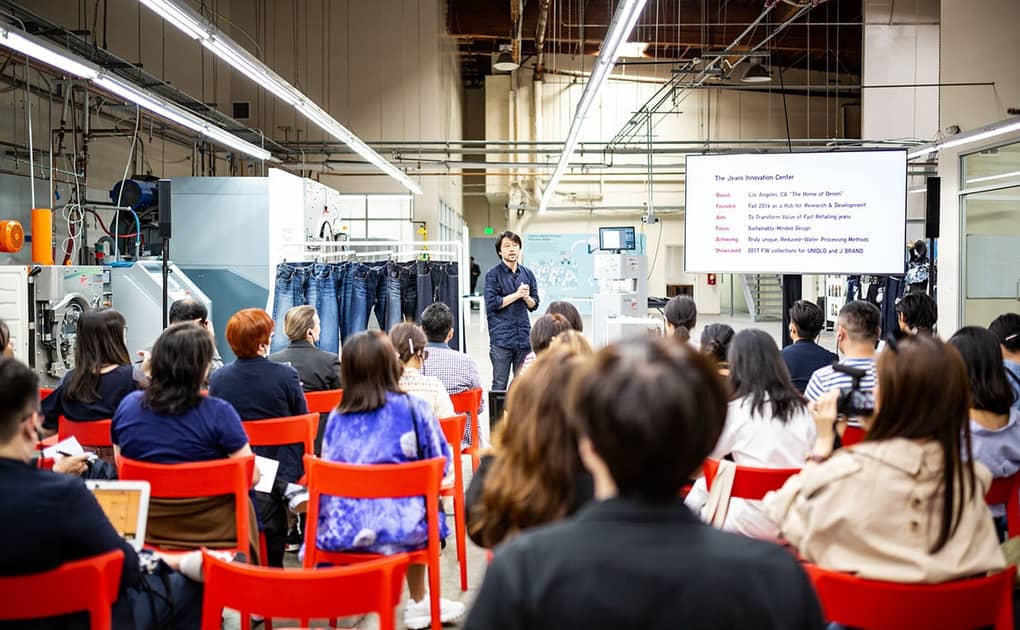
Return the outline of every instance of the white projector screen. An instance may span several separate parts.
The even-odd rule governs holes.
[[[867,274],[903,274],[905,265],[906,213],[906,149],[813,153],[713,155],[688,155],[686,160],[685,271],[699,273]]]

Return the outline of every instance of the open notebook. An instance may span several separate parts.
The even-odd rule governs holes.
[[[112,481],[86,480],[87,487],[92,491],[104,512],[118,533],[126,539],[136,550],[140,550],[144,544],[150,497],[150,484],[145,481]]]

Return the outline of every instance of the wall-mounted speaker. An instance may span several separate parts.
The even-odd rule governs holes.
[[[925,228],[925,238],[930,239],[939,238],[940,208],[940,177],[927,177]]]
[[[171,213],[171,180],[167,179],[160,179],[158,183],[158,213],[159,237],[166,239],[171,238],[172,234]]]

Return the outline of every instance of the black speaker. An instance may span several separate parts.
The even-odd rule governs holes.
[[[940,208],[940,177],[927,177],[926,205],[925,226],[925,238],[930,239],[939,238]]]
[[[167,179],[160,179],[158,183],[158,213],[159,235],[162,238],[171,238],[172,234],[171,211],[171,180]]]

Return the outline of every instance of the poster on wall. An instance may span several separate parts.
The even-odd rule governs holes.
[[[593,254],[598,246],[597,230],[592,233],[554,234],[524,234],[524,256],[522,263],[534,273],[538,283],[541,301],[540,312],[544,312],[547,305],[553,301],[562,300],[571,302],[582,315],[591,315],[591,302],[597,288],[594,277]],[[643,254],[645,245],[644,234],[638,234],[637,251]]]

